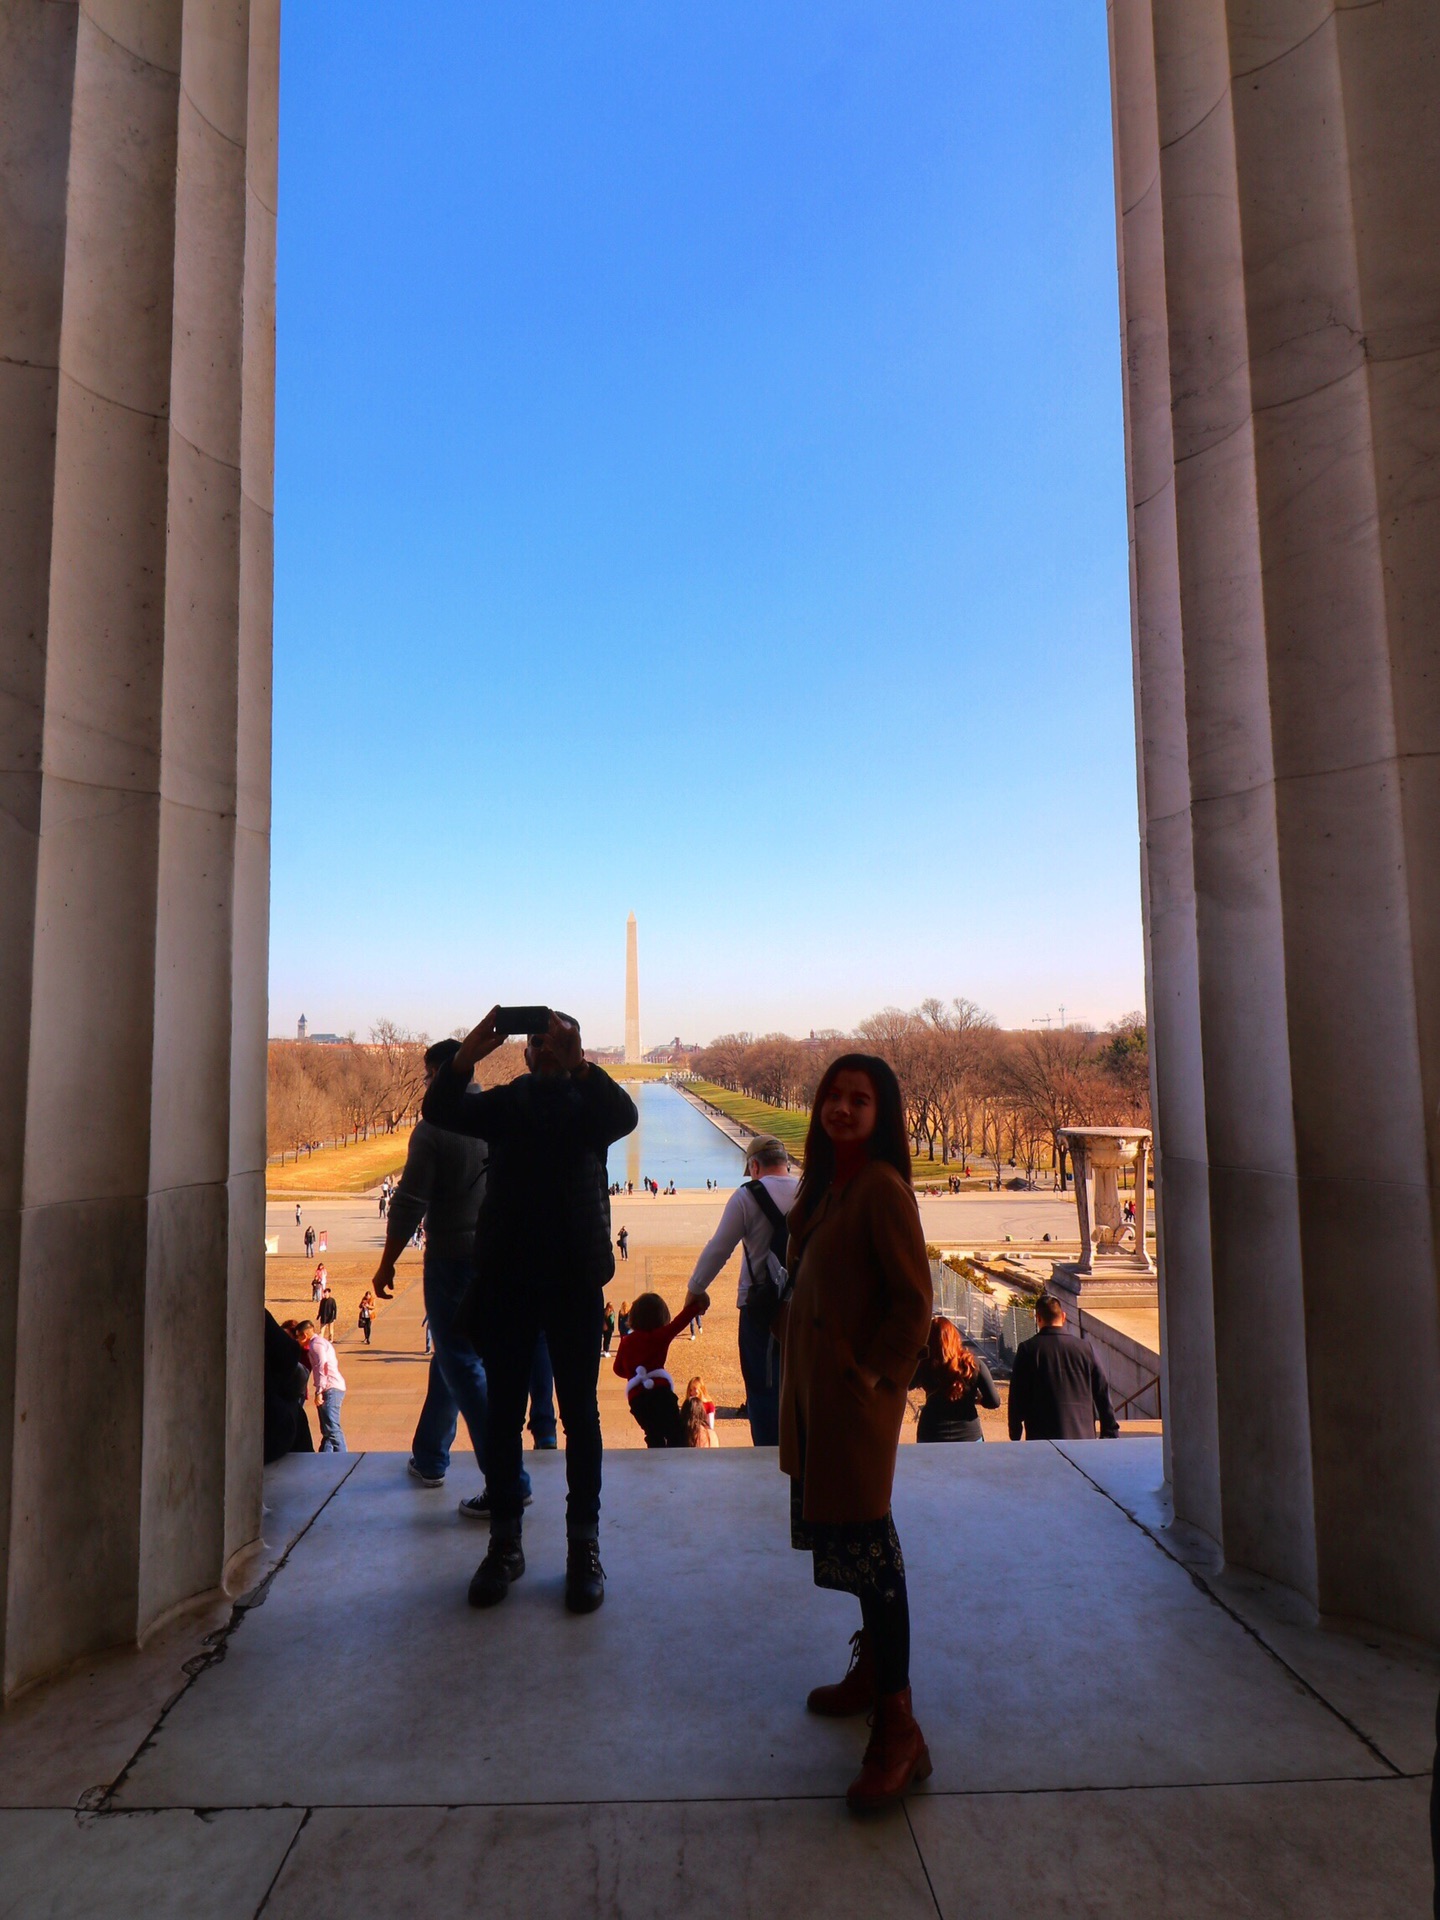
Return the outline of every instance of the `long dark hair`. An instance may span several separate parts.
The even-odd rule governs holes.
[[[912,1184],[911,1159],[899,1083],[890,1065],[877,1056],[856,1052],[842,1055],[828,1065],[817,1088],[804,1148],[802,1177],[795,1204],[795,1219],[802,1227],[832,1184],[835,1172],[835,1149],[821,1122],[821,1110],[839,1073],[857,1070],[869,1077],[877,1098],[875,1128],[865,1144],[870,1159],[884,1162],[897,1170],[908,1186]]]

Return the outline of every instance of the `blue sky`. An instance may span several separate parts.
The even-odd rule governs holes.
[[[744,0],[355,4],[284,11],[278,340],[274,872],[271,1030],[368,1028],[379,1015],[441,1033],[500,999],[564,1005],[597,1044],[621,1038],[625,914],[639,916],[644,1039],[847,1025],[880,1006],[964,993],[1012,1025],[1049,1013],[1106,1021],[1143,998],[1105,9],[1076,0]]]

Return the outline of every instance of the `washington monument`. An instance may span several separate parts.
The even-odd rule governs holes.
[[[637,934],[636,919],[633,911],[627,919],[625,1017],[624,1053],[626,1063],[639,1063],[642,1059],[640,1037]]]

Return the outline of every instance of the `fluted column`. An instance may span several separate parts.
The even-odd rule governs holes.
[[[227,1559],[258,1531],[263,1093],[258,1148],[254,1091],[264,1072],[264,818],[252,796],[268,738],[270,352],[273,271],[274,5],[228,0],[87,0],[77,9],[22,0],[9,17],[57,35],[52,17],[69,16],[66,103],[21,86],[61,157],[64,212],[35,289],[55,312],[53,467],[29,460],[18,481],[49,545],[33,714],[41,742],[31,941],[17,938],[5,964],[27,963],[25,1066],[5,1121],[23,1137],[12,1343],[4,1381],[14,1407],[6,1577],[6,1690],[94,1647],[134,1640],[172,1608],[222,1583]],[[242,777],[250,786],[243,837],[238,824]]]
[[[1339,10],[1317,0],[1117,0],[1112,14],[1127,337],[1144,328],[1150,356],[1126,355],[1140,727],[1172,1456],[1177,1512],[1220,1538],[1228,1560],[1292,1586],[1321,1608],[1440,1639],[1440,1357],[1435,1258],[1437,744],[1440,688],[1435,220],[1440,214],[1440,163],[1431,92],[1440,56],[1440,16],[1403,0]],[[1204,1404],[1203,1342],[1177,1339],[1176,1305],[1210,1299],[1218,1450]],[[1195,970],[1160,911],[1187,859],[1194,877]],[[1174,662],[1146,638],[1167,588],[1183,670],[1183,721],[1174,718]],[[1210,1245],[1169,1231],[1178,1171],[1182,1197],[1205,1191]],[[1157,700],[1172,718],[1164,764],[1150,744]],[[1163,784],[1178,792],[1182,745],[1189,810],[1156,799]],[[1179,1060],[1185,1091],[1180,1113],[1165,1077]],[[1190,1123],[1203,1104],[1203,1151]],[[1163,345],[1153,318],[1163,290]]]
[[[1110,15],[1122,337],[1125,384],[1126,459],[1130,498],[1130,552],[1145,945],[1157,1159],[1156,1226],[1159,1251],[1167,1466],[1179,1511],[1214,1539],[1221,1535],[1218,1419],[1197,921],[1179,579],[1155,48],[1150,8],[1145,4],[1113,4]]]
[[[0,1391],[0,1641],[6,1629],[15,1429],[17,1424],[15,1340],[19,1290],[21,1205],[25,1147],[25,1089],[30,1051],[31,991],[41,796],[41,772],[63,270],[66,239],[66,184],[77,22],[77,7],[37,4],[0,10],[0,173],[26,190],[0,194],[0,422],[5,454],[0,460],[0,860],[0,1088]]]

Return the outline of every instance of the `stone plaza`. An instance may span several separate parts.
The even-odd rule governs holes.
[[[0,1767],[6,1912],[93,1916],[331,1916],[408,1911],[447,1916],[663,1915],[707,1905],[760,1918],[816,1907],[858,1920],[1141,1913],[1209,1920],[1250,1912],[1332,1920],[1408,1920],[1429,1910],[1425,1828],[1435,1671],[1399,1649],[1319,1630],[1171,1525],[1159,1440],[903,1449],[895,1499],[915,1604],[915,1687],[936,1770],[899,1817],[858,1824],[843,1806],[865,1725],[818,1720],[803,1709],[808,1686],[842,1664],[854,1603],[812,1587],[808,1559],[789,1550],[784,1485],[768,1450],[612,1455],[606,1465],[606,1607],[580,1620],[562,1610],[561,1460],[534,1454],[527,1576],[494,1615],[465,1605],[477,1531],[407,1477],[403,1454],[289,1457],[268,1475],[265,1553],[245,1594],[135,1655],[112,1654],[12,1706]],[[463,1494],[478,1486],[472,1461],[452,1477]]]
[[[839,1810],[855,1733],[806,1721],[804,1690],[832,1670],[850,1627],[786,1548],[780,1480],[758,1452],[617,1461],[606,1487],[611,1603],[584,1623],[559,1611],[553,1488],[536,1500],[534,1572],[495,1620],[462,1604],[473,1540],[415,1505],[395,1455],[261,1467],[278,0],[10,0],[0,14],[0,532],[6,883],[0,915],[0,1903],[18,1915],[462,1912],[648,1915],[686,1905],[769,1915],[803,1903],[859,1914],[1421,1915],[1429,1901],[1427,1811],[1440,1633],[1440,203],[1440,8],[1425,0],[1110,0],[1121,315],[1165,1438],[906,1451],[897,1496],[917,1605],[916,1697],[937,1755],[935,1778],[890,1822],[858,1827]],[[647,1518],[657,1495],[686,1522],[660,1549]]]

